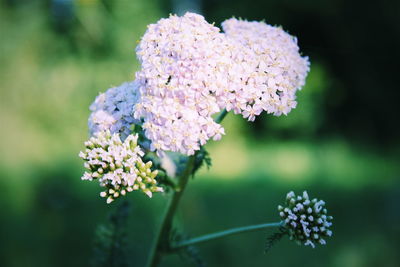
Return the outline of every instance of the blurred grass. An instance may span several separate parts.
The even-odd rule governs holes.
[[[60,33],[54,30],[48,7],[39,1],[16,7],[0,9],[0,34],[7,37],[0,44],[0,79],[2,83],[0,91],[1,158],[0,163],[0,200],[2,211],[0,226],[1,245],[0,254],[4,266],[86,266],[90,260],[94,230],[97,224],[105,220],[113,205],[107,206],[98,196],[98,187],[95,183],[81,182],[82,164],[77,155],[87,135],[88,106],[99,92],[133,78],[138,65],[133,52],[136,42],[146,29],[146,25],[166,16],[158,1],[116,1],[111,9],[99,1],[76,1],[73,31]],[[277,220],[276,207],[287,191],[309,189],[311,195],[325,199],[335,219],[335,234],[326,247],[313,250],[297,246],[287,241],[280,242],[268,255],[261,254],[267,234],[252,234],[225,239],[201,246],[201,253],[211,266],[262,266],[266,265],[281,266],[397,266],[400,260],[396,250],[400,246],[398,237],[400,233],[399,188],[399,148],[394,146],[388,151],[380,151],[367,144],[357,144],[336,134],[313,139],[325,117],[321,111],[322,97],[333,78],[322,62],[312,61],[312,69],[306,86],[299,94],[299,106],[287,117],[263,116],[271,131],[288,131],[298,133],[298,137],[280,138],[266,130],[254,136],[245,120],[229,114],[224,124],[227,134],[221,142],[208,144],[213,160],[213,167],[209,172],[204,168],[191,184],[183,202],[179,222],[193,235],[219,230],[226,227]],[[150,201],[144,196],[132,193],[133,211],[129,230],[132,243],[130,249],[133,266],[143,266],[166,196],[159,196]],[[173,256],[165,260],[167,266],[187,266]]]

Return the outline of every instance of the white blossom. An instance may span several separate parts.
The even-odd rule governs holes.
[[[232,64],[231,59],[233,46],[227,40],[218,28],[206,22],[202,16],[192,13],[187,13],[181,17],[173,15],[166,19],[162,19],[155,24],[149,25],[137,48],[137,54],[141,64],[141,70],[135,74],[140,85],[141,101],[135,107],[135,117],[144,119],[143,127],[147,137],[153,142],[152,149],[159,151],[166,150],[180,152],[184,154],[191,155],[211,138],[218,141],[224,133],[223,127],[213,121],[212,115],[221,111],[217,97],[216,90],[230,90],[230,84],[225,75]]]
[[[119,86],[108,89],[105,93],[102,93],[96,97],[95,101],[91,104],[90,109],[92,112],[89,118],[89,130],[92,137],[97,132],[109,130],[112,133],[120,133],[123,140],[131,133],[130,128],[132,124],[139,123],[139,120],[133,118],[134,106],[138,101],[139,97],[138,83],[134,81],[132,82],[126,82]]]
[[[247,21],[239,20],[232,18],[222,22],[223,29],[227,37],[237,42],[237,47],[233,56],[237,65],[232,70],[232,74],[241,82],[236,85],[231,92],[234,96],[230,96],[231,102],[226,106],[227,110],[233,109],[235,113],[240,113],[246,118],[251,121],[263,111],[276,115],[287,114],[296,107],[295,94],[304,85],[306,76],[309,70],[309,62],[307,57],[301,57],[297,43],[297,39],[285,32],[282,28],[271,26],[263,22]]]
[[[144,153],[137,143],[138,135],[130,135],[122,142],[118,133],[112,134],[108,131],[96,132],[85,144],[86,150],[78,154],[85,162],[85,166],[87,170],[82,177],[82,180],[98,180],[101,187],[107,188],[99,196],[107,198],[107,203],[111,202],[118,197],[134,190],[140,190],[151,198],[153,192],[161,192],[164,190],[157,185],[156,178],[158,171],[151,171],[152,161],[144,163],[142,159]]]
[[[92,135],[99,131],[108,130],[112,133],[120,133],[122,140],[130,134],[130,128],[133,123],[141,123],[146,136],[151,142],[151,150],[156,151],[160,157],[165,150],[191,155],[210,139],[219,140],[225,132],[222,126],[213,120],[213,116],[225,109],[241,115],[251,121],[264,111],[277,115],[286,114],[296,106],[295,94],[304,84],[309,67],[308,59],[300,55],[296,39],[277,27],[273,27],[262,22],[251,22],[232,19],[225,21],[222,25],[225,32],[221,34],[220,29],[209,23],[199,14],[187,13],[181,17],[173,15],[149,26],[136,49],[137,56],[141,64],[141,68],[136,74],[136,80],[111,89],[97,97],[91,107],[92,113],[89,119],[89,127]]]

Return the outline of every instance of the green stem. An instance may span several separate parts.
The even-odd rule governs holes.
[[[269,223],[254,225],[247,226],[235,228],[230,229],[218,232],[205,235],[191,239],[186,240],[176,243],[171,249],[176,250],[192,245],[205,242],[216,239],[231,235],[233,235],[246,232],[250,232],[273,227],[279,227],[283,225],[283,222],[276,222],[274,223]]]
[[[168,207],[162,221],[162,224],[158,233],[155,243],[150,252],[150,256],[147,267],[156,267],[159,263],[163,255],[163,254],[173,251],[170,242],[170,235],[172,227],[173,218],[178,206],[178,204],[182,196],[190,176],[193,172],[195,160],[197,153],[189,157],[187,162],[185,171],[181,176],[170,200],[168,204]],[[215,120],[215,122],[220,123],[224,119],[228,112],[224,109]]]
[[[169,252],[171,249],[169,240],[170,234],[172,228],[173,218],[178,206],[179,201],[182,196],[190,176],[192,173],[194,166],[195,159],[195,155],[188,157],[188,161],[184,172],[180,178],[178,186],[180,190],[174,191],[172,197],[169,202],[167,210],[164,216],[160,230],[159,230],[157,238],[153,248],[152,249],[150,254],[150,258],[148,263],[148,267],[156,267],[159,263],[161,259],[163,254]]]
[[[166,174],[165,177],[165,181],[167,185],[171,186],[171,189],[172,187],[174,191],[180,190],[179,189],[179,187],[177,182]]]
[[[216,124],[217,123],[223,122],[222,121],[228,113],[228,112],[225,108],[218,116],[215,120]]]

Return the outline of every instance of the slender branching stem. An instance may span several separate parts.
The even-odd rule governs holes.
[[[173,223],[173,219],[177,209],[180,200],[182,196],[190,176],[194,173],[193,172],[195,162],[196,154],[188,158],[185,170],[181,176],[179,177],[179,181],[172,194],[173,194],[170,200],[165,214],[163,218],[161,226],[156,238],[154,245],[151,250],[150,255],[148,262],[148,267],[156,267],[159,263],[163,255],[172,251],[172,247],[170,241],[170,236]],[[220,123],[224,119],[228,112],[224,109],[218,116],[215,120],[215,122]]]
[[[179,179],[179,183],[178,184],[179,190],[173,192],[173,194],[168,204],[168,207],[163,219],[161,227],[158,233],[156,241],[151,251],[150,256],[148,263],[148,267],[156,267],[159,263],[163,254],[170,251],[170,241],[169,243],[170,233],[172,228],[173,218],[178,206],[179,201],[182,196],[190,176],[192,173],[194,166],[195,159],[195,155],[189,157],[187,163],[186,168],[184,172]]]
[[[178,242],[172,246],[172,250],[178,250],[185,247],[192,245],[209,241],[217,239],[231,235],[239,234],[240,233],[256,231],[261,230],[267,228],[275,227],[279,227],[283,225],[283,222],[276,222],[274,223],[269,223],[254,225],[247,226],[235,228],[230,229],[214,233],[208,234],[194,238]]]
[[[215,120],[216,124],[217,123],[223,122],[222,121],[228,113],[228,112],[225,108],[218,116]]]
[[[178,191],[179,191],[179,187],[177,181],[174,179],[173,179],[167,175],[165,175],[165,180],[166,184],[167,184],[172,187],[173,190]]]

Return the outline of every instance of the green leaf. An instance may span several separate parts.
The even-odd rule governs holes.
[[[212,166],[212,160],[210,156],[208,151],[203,147],[201,147],[201,149],[197,152],[195,161],[195,165],[192,174],[194,175],[199,169],[205,165],[206,165],[208,169]]]
[[[191,245],[192,246],[186,246],[178,250],[177,252],[181,259],[191,263],[198,267],[202,267],[206,266],[206,265],[200,254],[199,250],[195,246]],[[190,238],[188,235],[178,231],[178,230],[174,229],[171,233],[171,239],[172,244],[177,243],[183,240],[185,240]]]
[[[126,250],[127,246],[126,231],[127,220],[130,212],[130,203],[124,200],[110,216],[107,223],[101,224],[97,227],[95,234],[93,250],[93,255],[91,263],[92,266],[101,267],[124,267],[129,266],[129,259]]]
[[[283,227],[280,227],[278,232],[274,233],[267,238],[267,240],[264,252],[265,253],[269,252],[269,251],[277,242],[281,240],[283,236],[284,236],[289,233],[288,232],[286,228],[282,226]]]

